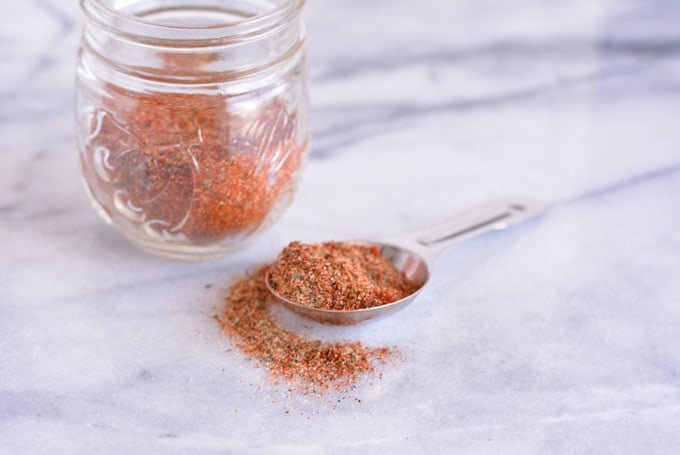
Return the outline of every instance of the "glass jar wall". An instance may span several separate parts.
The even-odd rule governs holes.
[[[303,0],[82,0],[85,18],[77,71],[76,136],[85,185],[98,212],[131,241],[147,251],[167,256],[197,259],[218,256],[240,246],[277,219],[292,200],[299,172],[308,150],[309,136],[303,26],[300,17]]]

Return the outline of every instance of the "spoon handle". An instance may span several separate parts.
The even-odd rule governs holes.
[[[462,213],[454,218],[435,227],[426,229],[415,233],[390,239],[392,243],[409,247],[415,250],[431,263],[441,251],[454,244],[490,231],[504,229],[540,214],[545,206],[540,202],[524,198],[512,198],[492,201]]]

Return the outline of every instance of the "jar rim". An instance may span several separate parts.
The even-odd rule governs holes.
[[[112,31],[142,37],[166,41],[201,40],[226,40],[238,37],[261,35],[280,25],[301,12],[306,0],[285,0],[265,12],[234,21],[202,24],[179,24],[158,22],[139,16],[126,13],[114,7],[108,2],[104,0],[80,0],[80,5],[87,18]]]

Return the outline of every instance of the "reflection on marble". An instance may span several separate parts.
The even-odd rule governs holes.
[[[552,453],[677,453],[680,448],[680,304],[680,156],[680,3],[671,0],[487,1],[339,1],[309,2],[306,10],[313,104],[314,147],[298,197],[281,222],[248,249],[214,262],[178,263],[151,257],[134,249],[97,218],[84,197],[72,142],[72,78],[80,18],[76,2],[32,0],[3,4],[0,20],[0,190],[0,454],[86,453]],[[386,236],[422,227],[485,199],[520,193],[545,200],[551,207],[540,220],[464,243],[439,258],[432,281],[417,303],[388,320],[355,328],[309,328],[316,335],[400,346],[408,355],[402,364],[385,366],[383,378],[365,382],[346,397],[291,397],[266,381],[263,372],[231,349],[211,318],[220,304],[220,289],[253,264],[271,259],[287,241]]]

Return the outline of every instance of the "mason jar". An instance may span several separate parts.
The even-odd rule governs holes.
[[[305,63],[303,24],[300,15],[305,0],[81,0],[85,18],[77,67],[76,138],[85,185],[94,206],[101,216],[137,246],[152,253],[179,258],[197,259],[219,256],[242,245],[277,220],[291,202],[309,143],[308,102]]]

